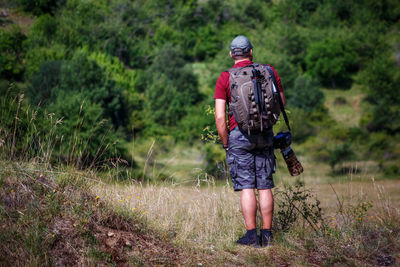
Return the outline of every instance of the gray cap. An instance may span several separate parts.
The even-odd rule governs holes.
[[[248,38],[242,35],[239,35],[233,39],[230,45],[230,49],[233,55],[240,55],[247,54],[253,47],[253,46]]]

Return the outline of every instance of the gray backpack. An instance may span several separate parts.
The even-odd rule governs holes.
[[[279,91],[274,84],[275,77],[274,76],[271,68],[258,63],[253,63],[244,67],[236,68],[232,68],[227,71],[230,73],[229,83],[231,95],[231,102],[229,106],[229,115],[233,114],[236,121],[240,129],[247,131],[249,135],[253,133],[261,133],[264,129],[272,127],[278,120],[280,113],[280,98]]]

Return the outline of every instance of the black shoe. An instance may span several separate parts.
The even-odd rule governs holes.
[[[257,234],[257,233],[256,229],[253,230],[247,231],[245,235],[238,240],[237,241],[236,243],[238,244],[251,246],[256,247],[260,247],[259,241],[259,237]]]
[[[273,238],[271,230],[267,229],[261,229],[260,238],[260,244],[262,247],[266,247],[271,245],[271,242]]]

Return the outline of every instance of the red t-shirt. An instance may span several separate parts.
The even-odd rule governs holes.
[[[227,71],[223,71],[217,81],[215,90],[214,99],[221,99],[226,100],[226,102],[228,106],[231,101],[231,95],[229,85],[229,74]],[[282,87],[280,78],[275,70],[272,66],[268,64],[272,69],[275,75],[277,84],[279,91],[283,93],[283,89]],[[235,120],[233,115],[229,115],[229,129],[231,130],[237,126],[237,122]],[[254,62],[247,60],[239,62],[233,66],[234,68],[239,67],[243,67],[251,64]]]

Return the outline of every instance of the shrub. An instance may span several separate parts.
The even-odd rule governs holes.
[[[122,146],[123,138],[119,133],[114,131],[111,120],[108,121],[101,104],[90,101],[84,93],[78,93],[70,94],[66,91],[60,91],[55,101],[48,105],[48,110],[56,115],[55,120],[59,120],[60,124],[56,127],[54,135],[58,138],[53,157],[58,158],[81,167],[86,166],[100,166],[112,158],[115,157],[123,156],[124,150]]]
[[[1,30],[0,33],[0,77],[7,79],[21,79],[24,69],[23,56],[24,58],[24,51],[23,42],[26,38],[19,28],[15,27],[10,30]]]
[[[180,49],[169,45],[165,45],[158,51],[153,63],[146,71],[143,77],[141,77],[144,82],[146,87],[145,91],[146,101],[145,108],[150,119],[160,125],[167,126],[176,125],[176,122],[182,118],[186,112],[186,108],[191,106],[200,100],[200,95],[197,89],[197,78],[189,67],[185,65]]]
[[[329,163],[331,167],[332,171],[336,165],[352,158],[354,154],[350,147],[349,143],[345,142],[344,143],[339,145],[335,145],[330,151],[329,149]]]
[[[277,191],[278,210],[275,217],[277,222],[275,226],[279,231],[287,231],[299,223],[300,220],[309,225],[314,231],[319,232],[324,229],[325,225],[324,219],[322,215],[322,211],[319,200],[313,196],[310,190],[305,188],[304,182],[297,178],[294,185],[285,184],[283,190]]]
[[[61,84],[61,68],[64,61],[45,61],[40,67],[38,72],[32,77],[31,85],[27,91],[28,96],[30,100],[31,104],[35,106],[40,104],[45,105],[55,101],[58,88],[60,88]]]
[[[290,111],[289,117],[290,123],[292,130],[292,137],[295,142],[300,141],[305,141],[308,137],[313,135],[317,132],[315,128],[310,122],[308,113],[301,109],[295,108],[291,108]],[[280,123],[283,124],[283,122]]]
[[[82,166],[90,165],[95,161],[103,161],[111,157],[115,157],[123,154],[124,150],[118,141],[123,136],[115,131],[121,126],[125,125],[128,117],[122,98],[122,92],[113,79],[105,74],[104,70],[94,60],[88,59],[84,52],[78,52],[71,61],[49,61],[42,64],[38,73],[34,75],[31,86],[27,88],[31,103],[35,105],[42,103],[41,113],[49,113],[60,122],[56,127],[55,134],[59,139],[56,146],[55,155],[59,158],[77,163]]]
[[[311,43],[307,50],[307,54],[305,60],[306,61],[307,71],[315,77],[319,78],[323,85],[334,88],[338,87],[349,87],[351,84],[351,74],[354,70],[357,60],[357,55],[348,40],[336,38],[325,38],[318,42]]]
[[[52,13],[56,11],[56,9],[64,5],[66,1],[67,0],[14,0],[18,5],[28,12],[32,12],[33,14],[38,15],[46,13]]]
[[[210,143],[206,145],[206,155],[205,159],[206,163],[206,171],[209,175],[210,174],[218,179],[225,179],[229,176],[229,171],[227,170],[226,157],[226,152],[218,145]]]
[[[368,95],[366,100],[371,104],[372,104],[371,117],[364,122],[364,126],[370,131],[385,131],[390,134],[394,134],[400,132],[400,95],[395,88],[400,88],[400,76],[398,71],[398,67],[392,59],[387,55],[381,55],[374,59],[371,64],[368,65],[360,80],[360,82],[366,86]]]
[[[320,89],[318,82],[309,77],[310,76],[302,75],[297,77],[294,83],[294,88],[287,91],[287,95],[288,101],[287,99],[288,106],[296,107],[304,110],[308,112],[312,112],[314,110],[322,107],[324,102],[324,95]]]
[[[39,72],[34,75],[31,86],[28,89],[28,94],[31,98],[32,104],[36,105],[40,102],[51,103],[55,101],[59,93],[63,91],[68,92],[68,94],[82,93],[87,101],[98,104],[102,107],[104,116],[110,118],[115,128],[117,128],[125,123],[127,119],[127,115],[125,112],[125,107],[122,100],[122,93],[114,80],[107,78],[104,70],[93,60],[88,59],[84,53],[78,52],[71,61],[54,61],[44,62],[41,66]]]

